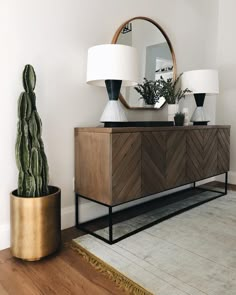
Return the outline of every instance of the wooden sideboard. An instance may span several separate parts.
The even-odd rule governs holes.
[[[195,126],[173,127],[145,127],[101,128],[75,128],[75,193],[104,204],[112,206],[169,189],[227,172],[229,169],[230,126],[216,126]]]

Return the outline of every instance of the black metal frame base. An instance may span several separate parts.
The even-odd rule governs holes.
[[[115,205],[113,206],[102,203],[80,195],[76,193],[75,196],[75,211],[76,227],[81,230],[109,244],[113,244],[141,231],[161,222],[172,217],[198,206],[227,194],[228,172],[225,173],[224,191],[219,191],[212,189],[208,189],[201,187],[200,190],[203,191],[218,193],[219,195],[215,196],[215,195],[207,199],[193,204],[184,208],[178,209],[176,211],[166,215],[166,216],[158,218],[154,221],[147,224],[137,229],[123,235],[118,238],[114,239],[113,234],[113,224],[114,226],[113,217],[114,215],[113,208],[124,204]],[[86,199],[104,206],[108,208],[108,216],[107,214],[108,219],[109,235],[109,239],[107,239],[93,231],[85,227],[87,223],[79,223],[79,198]],[[184,190],[182,191],[195,190],[199,190],[199,187],[196,186],[196,182],[194,182],[192,188]],[[177,192],[162,197],[163,199],[169,197],[173,196],[181,192]],[[136,200],[133,200],[126,203],[134,202]],[[124,209],[121,211],[130,210],[128,209]],[[133,208],[141,205],[135,205]],[[98,220],[95,219],[91,221]],[[151,202],[151,201],[145,203]]]

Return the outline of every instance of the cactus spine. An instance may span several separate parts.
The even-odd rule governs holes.
[[[41,136],[42,123],[36,108],[36,97],[34,91],[36,83],[36,77],[34,69],[31,65],[26,65],[23,72],[23,86],[25,91],[21,93],[18,102],[18,116],[17,137],[15,150],[17,167],[19,171],[18,180],[18,190],[17,192],[19,196],[34,197],[46,195],[49,193],[48,186],[48,167],[46,155],[45,155],[43,142]]]

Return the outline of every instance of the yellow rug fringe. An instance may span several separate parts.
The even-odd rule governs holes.
[[[153,293],[151,293],[135,282],[128,278],[117,270],[84,248],[76,242],[72,241],[73,242],[69,243],[69,247],[78,253],[89,263],[98,271],[104,275],[116,284],[117,286],[118,287],[126,292],[131,295],[153,295]]]

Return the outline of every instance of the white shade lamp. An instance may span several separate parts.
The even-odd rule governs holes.
[[[116,44],[103,44],[105,45],[100,45],[89,48],[88,52],[87,67],[87,83],[92,85],[106,87],[109,96],[109,100],[100,119],[100,121],[105,123],[105,127],[112,127],[117,125],[113,122],[122,122],[127,121],[125,113],[118,99],[121,86],[136,86],[138,79],[138,57],[136,48],[124,45]]]
[[[195,125],[206,125],[209,121],[204,111],[203,106],[206,93],[207,94],[219,94],[218,72],[217,70],[207,69],[203,70],[197,70],[185,72],[183,73],[181,81],[181,88],[183,89],[188,88],[191,92],[194,95],[197,107],[194,112],[190,120]]]

